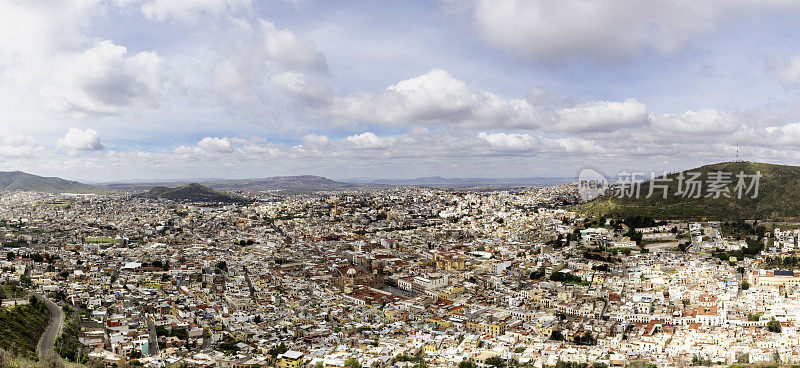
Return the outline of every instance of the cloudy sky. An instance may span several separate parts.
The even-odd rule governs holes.
[[[486,177],[574,176],[586,166],[610,173],[622,170],[677,170],[735,158],[738,140],[743,159],[800,165],[800,22],[800,2],[792,0],[449,0],[434,1],[264,0],[0,0],[0,170],[22,170],[37,174],[92,181],[221,177],[246,178],[280,175],[314,174],[337,178],[406,178],[423,176]]]

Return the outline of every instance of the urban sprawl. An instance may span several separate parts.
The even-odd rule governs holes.
[[[8,193],[0,201],[0,282],[26,290],[24,295],[6,295],[1,304],[7,308],[41,299],[63,311],[53,349],[68,361],[90,364],[160,367],[461,367],[541,367],[678,366],[767,362],[800,363],[800,271],[795,271],[800,226],[749,221],[727,222],[591,217],[572,210],[570,205],[578,202],[576,184],[542,188],[478,190],[408,187],[373,190],[282,195],[270,192],[251,194],[253,204],[181,203],[126,194],[57,195],[28,192]],[[80,343],[68,344],[70,333]]]

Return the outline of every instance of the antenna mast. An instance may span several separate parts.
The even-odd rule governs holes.
[[[736,160],[737,162],[741,161],[739,159],[739,142],[737,138],[737,143],[736,156]]]

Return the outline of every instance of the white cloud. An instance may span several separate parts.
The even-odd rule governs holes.
[[[397,125],[425,124],[430,125],[458,125],[468,127],[489,127],[503,125],[536,125],[533,107],[525,100],[509,100],[494,94],[470,88],[462,81],[452,77],[447,71],[435,69],[421,76],[401,81],[376,94],[360,93],[336,99],[332,111],[334,115],[378,124]]]
[[[468,85],[440,69],[435,69],[421,76],[401,81],[378,93],[357,93],[341,98],[335,98],[330,111],[333,115],[356,121],[378,124],[407,126],[422,125],[456,126],[471,129],[494,128],[539,129],[557,132],[607,132],[647,124],[647,107],[636,99],[627,99],[621,102],[611,101],[595,101],[577,104],[569,99],[559,97],[538,89],[532,89],[527,99],[510,99]]]
[[[369,149],[384,148],[390,144],[394,143],[394,138],[389,137],[385,138],[380,138],[375,134],[371,132],[365,132],[361,134],[348,136],[345,140],[349,143],[358,148]]]
[[[548,62],[586,55],[602,59],[615,59],[632,57],[645,50],[654,50],[661,53],[670,53],[680,48],[696,34],[710,30],[715,13],[701,2],[688,2],[668,0],[641,1],[637,0],[480,0],[474,10],[473,16],[480,33],[492,44],[533,60]]]
[[[96,151],[105,149],[104,145],[101,143],[100,136],[97,131],[89,128],[83,130],[75,128],[70,128],[64,137],[57,140],[57,147],[60,149],[73,152],[78,151]]]
[[[161,67],[161,58],[154,52],[143,51],[129,56],[126,48],[108,41],[103,41],[82,52],[59,55],[53,60],[42,91],[48,106],[59,111],[94,114],[115,114],[128,107],[140,107],[151,108],[158,105],[163,85],[163,77]]]
[[[653,127],[661,131],[661,134],[673,134],[677,133],[706,135],[729,134],[736,131],[740,126],[738,119],[732,114],[718,111],[714,109],[703,109],[696,111],[687,111],[681,114],[673,114],[651,115],[651,119]]]
[[[550,64],[581,57],[586,57],[605,61],[629,59],[651,51],[661,54],[671,54],[681,49],[698,37],[712,32],[725,20],[730,20],[738,16],[775,11],[799,10],[797,1],[719,0],[695,1],[657,0],[644,1],[632,0],[476,0],[470,6],[476,27],[483,38],[495,46],[534,61]]]
[[[323,147],[329,145],[330,141],[329,137],[324,135],[306,134],[303,138],[303,145],[311,147]]]
[[[150,0],[141,5],[141,11],[147,18],[163,21],[172,18],[184,21],[195,21],[197,17],[204,14],[217,17],[231,12],[236,10],[247,9],[251,8],[252,0]]]
[[[591,140],[587,140],[577,137],[569,137],[565,138],[557,139],[556,141],[566,152],[576,154],[594,154],[601,153],[604,149],[595,141]]]
[[[34,154],[37,149],[36,141],[33,137],[17,134],[12,134],[8,132],[4,132],[0,131],[0,158],[17,158],[28,157]]]
[[[291,69],[327,70],[327,66],[325,58],[313,43],[299,37],[291,31],[287,29],[278,29],[273,23],[263,20],[259,20],[263,34],[264,46],[267,54],[271,59],[276,60]]]
[[[223,50],[213,50],[209,52],[213,55],[225,54],[225,57],[215,61],[211,69],[213,88],[222,99],[239,107],[246,106],[257,109],[270,105],[278,105],[282,100],[274,97],[288,97],[290,101],[299,100],[309,106],[320,106],[328,103],[332,96],[331,89],[319,80],[329,73],[325,58],[312,42],[300,37],[288,29],[279,29],[273,24],[262,19],[254,21],[232,18],[222,25],[226,30],[220,37],[225,46]]]
[[[270,77],[270,81],[286,93],[301,99],[307,104],[311,106],[320,106],[328,104],[333,99],[333,92],[325,85],[316,82],[312,80],[305,74],[297,72],[289,71],[275,74]]]
[[[228,153],[233,151],[230,139],[226,138],[210,137],[205,137],[197,143],[197,148],[204,152],[213,153]]]
[[[488,133],[482,132],[477,135],[480,139],[484,140],[494,147],[505,150],[520,151],[534,149],[539,142],[538,138],[529,134]]]
[[[646,124],[647,120],[647,110],[644,104],[634,99],[627,99],[622,102],[602,101],[579,104],[578,106],[561,110],[557,112],[558,119],[555,125],[556,130],[571,132],[604,132],[616,130],[621,128],[638,126]]]

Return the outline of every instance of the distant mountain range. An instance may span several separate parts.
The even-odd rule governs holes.
[[[190,183],[188,185],[172,188],[162,186],[156,187],[140,196],[155,199],[167,199],[180,202],[198,202],[231,203],[246,203],[251,201],[243,197],[234,194],[221,192],[196,183]]]
[[[15,172],[0,172],[0,191],[6,190],[11,191],[15,190],[36,191],[52,193],[91,193],[114,192],[147,192],[157,188],[152,194],[157,195],[165,189],[175,188],[195,184],[217,191],[257,192],[261,191],[278,192],[282,194],[303,193],[322,191],[341,191],[375,189],[397,186],[425,186],[462,188],[487,187],[550,186],[574,181],[574,178],[547,178],[543,177],[490,179],[482,178],[459,178],[425,177],[410,179],[348,179],[336,181],[320,176],[307,175],[295,176],[279,176],[260,179],[202,179],[191,182],[182,180],[157,182],[137,181],[91,185],[52,177],[42,177],[17,171]]]
[[[248,192],[271,191],[298,192],[332,191],[355,190],[376,187],[375,185],[367,185],[338,182],[321,176],[304,175],[300,176],[282,176],[259,179],[238,179],[200,180],[196,183],[221,191],[239,191]],[[99,186],[108,190],[119,191],[139,191],[148,190],[157,186],[183,186],[191,183],[184,181],[172,181],[170,182],[142,182],[122,183],[100,184]]]
[[[74,181],[71,181],[55,177],[46,177],[38,176],[19,171],[13,171],[9,172],[0,172],[0,191],[33,191],[51,193],[70,193],[83,194],[100,192],[100,189],[92,186]]]
[[[610,217],[643,216],[658,218],[699,219],[703,218],[720,220],[743,219],[800,219],[800,167],[762,163],[746,162],[724,162],[682,171],[685,179],[692,173],[700,173],[699,179],[703,189],[699,199],[674,194],[678,192],[678,173],[669,174],[660,184],[668,184],[667,199],[663,198],[662,190],[656,189],[650,198],[644,198],[649,191],[649,181],[642,184],[639,198],[609,196],[599,198],[576,207],[580,211]],[[751,175],[760,172],[757,198],[751,198],[753,191],[739,198],[735,190],[738,180],[736,176],[740,173]],[[709,181],[715,180],[708,174],[718,171],[731,174],[731,183],[727,185],[730,197],[721,195],[717,199],[709,189]],[[749,186],[753,179],[747,178],[744,183]],[[689,189],[684,178],[683,190]]]
[[[538,177],[516,178],[446,178],[439,176],[433,176],[431,177],[422,177],[410,179],[343,179],[343,181],[396,186],[401,185],[437,186],[450,187],[459,187],[463,188],[487,186],[503,187],[526,186],[550,186],[563,184],[576,181],[576,178],[564,177]]]

